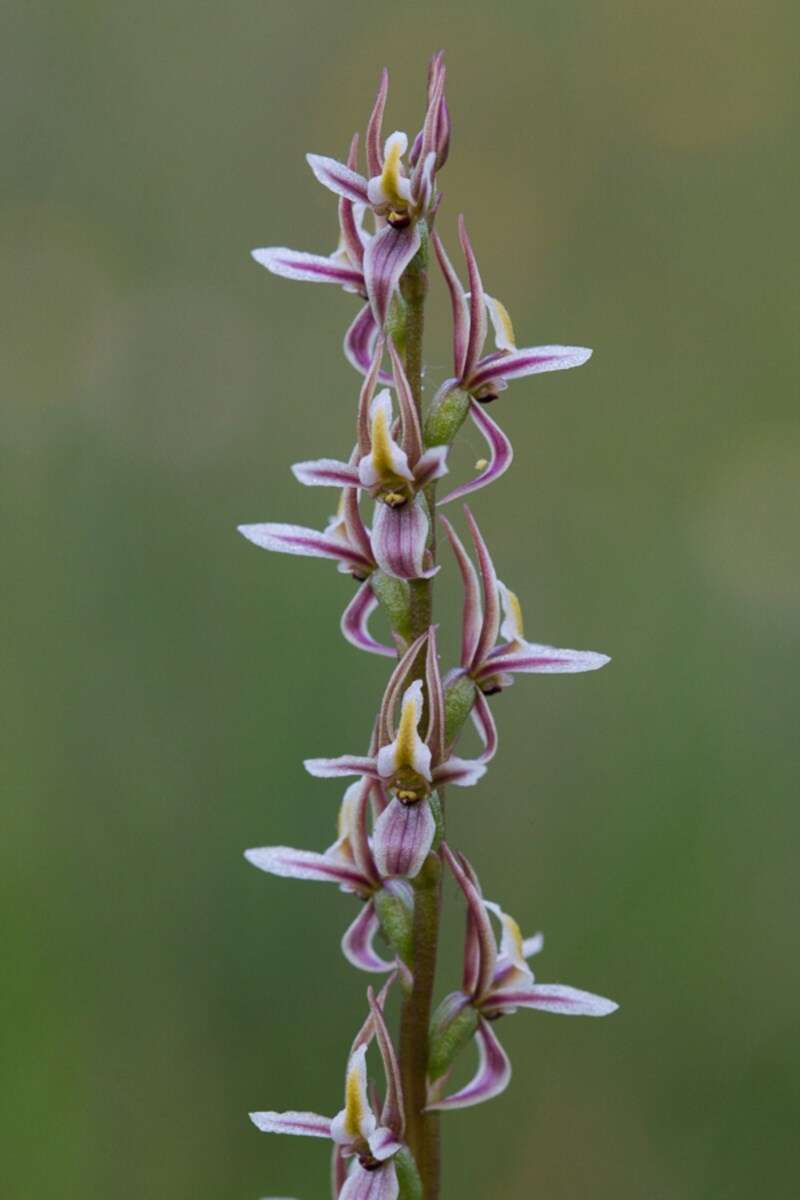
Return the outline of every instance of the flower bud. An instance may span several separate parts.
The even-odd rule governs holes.
[[[454,388],[433,404],[425,419],[423,433],[426,447],[437,445],[449,444],[458,432],[469,411],[470,397],[468,393],[459,388]]]
[[[409,643],[412,639],[410,605],[410,589],[407,581],[388,575],[379,569],[372,574],[370,581],[372,591],[383,607],[394,631]]]
[[[412,967],[413,941],[413,904],[408,886],[397,881],[389,881],[374,895],[374,905],[380,921],[381,929],[390,946],[407,966]]]
[[[445,745],[451,745],[458,736],[472,709],[475,698],[475,684],[468,675],[460,675],[445,689]]]
[[[428,1073],[429,1080],[433,1083],[447,1072],[460,1052],[472,1038],[478,1026],[478,1014],[463,993],[457,992],[445,997],[434,1014],[431,1022]]]
[[[423,1200],[423,1191],[422,1184],[416,1164],[410,1151],[404,1145],[394,1156],[393,1161],[399,1186],[398,1200]]]

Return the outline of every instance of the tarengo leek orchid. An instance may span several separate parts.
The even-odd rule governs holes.
[[[397,960],[386,961],[375,947],[375,940],[380,930],[379,908],[383,900],[398,910],[405,910],[409,925],[412,917],[413,897],[411,890],[402,880],[382,878],[374,859],[367,830],[369,804],[371,799],[374,811],[382,812],[388,803],[378,783],[368,778],[348,786],[339,813],[336,840],[323,854],[280,846],[255,848],[245,851],[246,859],[259,869],[276,876],[338,884],[341,891],[354,894],[364,902],[363,907],[344,934],[341,945],[344,955],[352,965],[364,971],[385,972],[401,965]]]
[[[445,998],[434,1019],[433,1074],[429,1087],[429,1110],[439,1110],[469,1107],[498,1095],[509,1085],[511,1065],[490,1023],[521,1008],[539,1009],[564,1015],[605,1016],[619,1008],[612,1000],[565,985],[537,983],[527,960],[541,951],[543,940],[541,933],[524,940],[516,921],[495,904],[483,898],[476,875],[463,855],[455,856],[444,842],[441,851],[467,901],[467,923],[462,990]],[[474,1035],[479,1051],[479,1067],[472,1081],[448,1097],[442,1096],[452,1059],[464,1043],[463,1033]],[[488,913],[496,916],[502,930],[499,945]],[[450,1057],[437,1056],[437,1038],[447,1045]]]
[[[310,774],[322,778],[358,775],[380,781],[393,797],[376,822],[373,839],[373,853],[382,877],[413,877],[418,873],[433,843],[436,825],[430,802],[437,788],[449,783],[462,787],[474,785],[483,775],[494,748],[492,742],[486,741],[484,753],[478,759],[468,760],[444,753],[444,704],[441,678],[439,670],[435,627],[410,645],[390,677],[379,712],[377,750],[373,755],[306,760],[305,765]],[[425,695],[428,709],[427,729],[424,739],[419,732],[423,709],[423,682],[417,678],[402,690],[408,673],[418,654],[426,643]],[[399,700],[400,720],[395,725],[394,712]],[[479,733],[484,732],[476,720]]]
[[[382,1007],[369,989],[370,1014],[351,1051],[346,1069],[344,1107],[331,1119],[312,1112],[253,1112],[249,1116],[258,1129],[265,1132],[332,1139],[338,1159],[352,1159],[347,1175],[342,1172],[338,1200],[397,1200],[400,1190],[396,1157],[402,1154],[404,1169],[410,1166],[403,1140],[404,1132],[403,1097],[398,1062],[384,1019]],[[377,1041],[383,1065],[385,1080],[385,1098],[378,1117],[369,1096],[366,1059],[368,1048],[373,1039]]]
[[[458,564],[464,589],[460,670],[452,672],[447,682],[461,675],[470,676],[485,695],[490,695],[511,685],[515,673],[576,673],[596,670],[610,662],[608,656],[597,652],[562,649],[529,642],[525,639],[521,608],[517,596],[498,580],[489,551],[471,511],[465,505],[465,512],[478,563],[480,587],[475,569],[453,527],[445,517],[441,519]]]
[[[510,1078],[510,1063],[494,1032],[494,1021],[523,1007],[599,1017],[615,1010],[610,1000],[560,984],[537,984],[528,961],[542,946],[541,934],[524,940],[513,918],[483,896],[475,871],[445,843],[445,785],[470,786],[480,782],[499,742],[489,697],[512,683],[516,674],[584,672],[605,665],[606,655],[533,644],[525,637],[519,600],[498,578],[486,543],[471,513],[465,509],[473,549],[468,553],[449,521],[442,522],[460,573],[464,596],[459,659],[442,680],[432,594],[437,573],[437,492],[448,467],[448,452],[468,414],[487,444],[473,477],[438,500],[439,506],[494,482],[512,464],[512,444],[485,409],[516,377],[581,365],[591,352],[575,346],[518,347],[509,315],[499,300],[487,295],[462,217],[458,229],[469,281],[463,287],[434,228],[441,203],[437,176],[449,155],[450,129],[442,54],[429,62],[425,119],[412,144],[404,132],[383,133],[389,78],[384,70],[362,142],[354,136],[345,162],[309,154],[313,174],[338,200],[339,239],[334,253],[319,255],[273,247],[252,252],[256,260],[275,274],[301,281],[334,284],[363,303],[345,336],[344,354],[364,378],[338,447],[350,457],[321,457],[294,464],[293,474],[304,485],[337,489],[338,509],[323,531],[290,524],[242,525],[241,533],[258,546],[281,553],[329,559],[358,583],[341,619],[343,635],[359,649],[395,658],[365,754],[305,760],[309,774],[324,778],[356,777],[341,801],[336,841],[323,853],[275,845],[246,851],[247,860],[268,874],[334,884],[363,905],[340,943],[347,961],[361,970],[389,975],[378,1000],[368,991],[370,1012],[350,1051],[343,1108],[333,1119],[308,1112],[252,1113],[258,1129],[329,1139],[333,1144],[333,1200],[439,1200],[439,1109],[464,1108],[503,1092]],[[453,373],[431,397],[426,394],[423,342],[431,240],[447,286],[452,314]],[[448,863],[467,905],[462,983],[433,1011],[443,863]],[[480,1059],[476,1075],[463,1089],[449,1081],[459,1051],[474,1042]],[[397,1054],[384,1020],[384,999],[396,979],[403,994]],[[385,1069],[384,1100],[367,1087],[366,1055],[375,1040]],[[316,694],[346,697],[334,660],[323,659]],[[458,756],[459,736],[470,718],[483,748],[472,759]],[[368,621],[379,604],[391,630],[385,644],[371,633]],[[364,503],[375,507],[368,527],[362,516]],[[492,808],[499,813],[504,796],[491,795]],[[494,350],[483,345],[492,330]]]
[[[459,220],[459,236],[468,271],[470,290],[465,291],[450,262],[440,238],[434,233],[431,239],[450,294],[453,319],[453,353],[454,375],[442,384],[432,402],[433,410],[452,392],[461,391],[470,397],[469,412],[473,421],[489,445],[491,456],[488,466],[476,477],[448,494],[439,502],[444,504],[489,484],[507,469],[512,459],[511,446],[504,434],[480,407],[495,399],[511,380],[529,375],[581,366],[593,353],[588,348],[554,345],[517,349],[510,317],[503,304],[484,292],[477,262],[462,216]],[[490,320],[493,328],[496,350],[487,354],[482,354]]]
[[[361,392],[358,423],[359,444],[349,463],[328,458],[297,463],[292,468],[297,480],[308,486],[363,488],[376,500],[370,549],[379,567],[390,576],[406,580],[429,577],[436,572],[428,548],[430,525],[428,505],[424,492],[426,486],[446,473],[447,446],[436,446],[424,451],[418,415],[402,364],[394,346],[390,344],[394,382],[400,412],[399,425],[395,423],[391,395],[388,388],[374,395],[381,349],[380,343],[369,375]]]

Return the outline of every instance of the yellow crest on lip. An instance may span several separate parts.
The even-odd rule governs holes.
[[[397,132],[386,140],[384,164],[380,177],[380,188],[392,208],[402,212],[406,207],[408,186],[402,171],[401,158],[407,147],[407,139],[405,134]],[[407,187],[402,187],[405,182]]]
[[[493,326],[496,344],[499,350],[511,351],[516,349],[515,335],[512,322],[508,311],[501,301],[485,294],[486,305]]]
[[[377,405],[373,413],[371,429],[371,456],[372,464],[376,474],[380,478],[386,478],[395,475],[395,468],[392,451],[392,443],[390,423],[390,413],[387,406]]]
[[[364,1094],[363,1057],[351,1065],[347,1073],[345,1092],[345,1131],[350,1137],[355,1139],[361,1135],[362,1124],[367,1112],[366,1100]]]

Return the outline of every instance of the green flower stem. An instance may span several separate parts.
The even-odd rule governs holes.
[[[413,963],[413,988],[403,1003],[400,1028],[400,1063],[406,1110],[406,1138],[416,1161],[422,1182],[424,1200],[438,1200],[440,1184],[440,1128],[439,1113],[425,1113],[429,1046],[429,1032],[438,943],[441,902],[441,863],[437,854],[431,853],[414,882]]]
[[[412,936],[413,986],[403,1003],[400,1026],[399,1052],[406,1113],[406,1138],[419,1170],[424,1200],[438,1200],[440,1187],[440,1132],[438,1114],[425,1113],[430,1020],[436,967],[441,905],[441,863],[437,853],[431,853],[414,882],[415,903]],[[401,278],[400,289],[405,306],[405,323],[403,345],[406,372],[421,422],[424,310],[427,287],[428,236],[426,227],[421,226],[421,247]],[[432,619],[432,580],[414,580],[409,585],[410,634],[413,639],[427,630]],[[435,556],[435,498],[434,487],[425,490],[430,513],[430,547]],[[423,651],[412,671],[417,677],[424,678],[425,655]]]

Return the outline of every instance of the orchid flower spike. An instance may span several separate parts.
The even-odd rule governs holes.
[[[480,579],[462,543],[447,518],[441,519],[460,570],[464,592],[460,668],[448,680],[463,674],[471,678],[484,695],[490,695],[512,685],[514,673],[575,673],[596,670],[610,662],[609,656],[595,652],[556,648],[529,642],[525,639],[521,607],[517,596],[498,580],[490,554],[473,515],[465,504],[464,509],[475,551]]]
[[[484,899],[475,873],[463,855],[456,856],[444,842],[441,851],[467,901],[467,923],[462,990],[445,998],[433,1019],[433,1048],[429,1084],[429,1111],[468,1107],[498,1095],[509,1085],[511,1065],[490,1023],[521,1008],[532,1008],[566,1015],[603,1016],[614,1012],[619,1006],[611,1000],[562,984],[537,984],[527,960],[542,950],[543,940],[541,933],[525,940],[516,921],[495,904]],[[443,1093],[454,1054],[473,1036],[479,1051],[479,1067],[473,1079],[459,1091],[444,1098]],[[449,1057],[437,1059],[437,1044],[449,1046]],[[497,919],[501,932],[499,944],[489,914]]]
[[[389,679],[378,716],[376,752],[365,757],[350,756],[328,759],[308,759],[304,765],[312,776],[326,778],[356,775],[381,782],[393,797],[374,825],[372,850],[381,877],[415,877],[431,849],[436,831],[436,788],[448,783],[463,787],[475,784],[486,772],[486,765],[494,751],[494,744],[484,742],[484,751],[477,759],[467,760],[446,753],[444,745],[444,699],[438,662],[436,630],[433,626],[409,646]],[[426,652],[425,681],[416,679],[408,683],[408,676],[423,646]],[[424,739],[419,732],[424,710],[427,706],[427,725]],[[395,724],[394,714],[399,702],[400,720]],[[484,728],[476,722],[480,734]]]
[[[408,136],[399,130],[382,142],[382,124],[388,89],[388,73],[384,70],[368,125],[365,140],[368,178],[357,172],[353,154],[346,164],[325,156],[309,154],[307,160],[317,180],[339,197],[372,211],[376,219],[377,231],[364,246],[363,265],[364,286],[378,327],[383,328],[401,276],[421,245],[420,223],[433,219],[439,200],[435,187],[435,172],[446,160],[449,141],[449,115],[444,97],[445,73],[442,54],[433,58],[429,72],[427,107],[422,129],[412,148],[410,173],[402,161],[408,147]]]
[[[397,959],[389,961],[382,957],[374,944],[380,929],[380,912],[391,906],[396,920],[404,918],[404,923],[410,925],[413,912],[413,891],[403,880],[382,878],[375,861],[367,830],[368,810],[371,801],[374,811],[382,812],[389,802],[378,782],[368,778],[352,784],[347,788],[339,812],[336,841],[322,854],[278,845],[245,850],[245,858],[257,868],[276,876],[337,884],[342,892],[353,894],[365,903],[343,936],[341,946],[344,956],[352,965],[361,970],[380,973],[398,969],[405,975],[402,962]]]
[[[323,1138],[333,1140],[337,1159],[352,1161],[347,1173],[341,1170],[338,1200],[397,1200],[399,1193],[398,1166],[415,1171],[413,1161],[404,1143],[403,1095],[397,1058],[384,1020],[382,1003],[369,988],[370,1014],[355,1041],[346,1069],[344,1107],[333,1119],[309,1112],[252,1112],[249,1118],[260,1131]],[[385,1077],[385,1099],[378,1116],[370,1100],[366,1059],[368,1048],[373,1040],[377,1040]]]
[[[435,446],[424,450],[418,415],[402,362],[393,343],[389,342],[394,384],[399,406],[399,422],[395,422],[391,395],[388,388],[374,395],[383,344],[381,340],[369,374],[361,391],[358,416],[358,445],[349,463],[327,458],[295,464],[292,469],[297,479],[308,486],[327,486],[365,489],[377,501],[371,537],[371,551],[378,565],[386,574],[405,580],[428,578],[435,573],[428,547],[430,519],[423,488],[446,473],[447,446]]]
[[[454,375],[442,384],[432,402],[434,410],[448,395],[462,393],[469,397],[469,415],[488,445],[490,457],[486,464],[481,464],[479,474],[444,497],[440,505],[462,497],[491,483],[507,470],[513,458],[512,444],[482,407],[496,398],[507,386],[509,380],[547,371],[560,370],[582,365],[592,354],[588,348],[555,345],[517,349],[511,318],[502,303],[484,292],[477,261],[463,219],[459,217],[459,238],[466,261],[470,286],[468,292],[464,289],[437,234],[432,235],[436,255],[450,293],[453,321],[453,347]],[[492,326],[496,349],[489,353],[482,353],[490,321]]]

